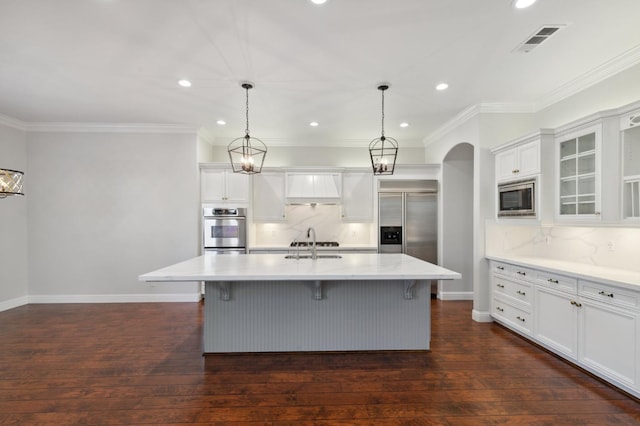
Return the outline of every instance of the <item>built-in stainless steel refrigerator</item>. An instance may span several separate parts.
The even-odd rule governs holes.
[[[379,253],[404,253],[437,265],[437,193],[438,183],[434,180],[380,180],[379,185],[379,228],[378,245]],[[433,296],[437,290],[437,284],[433,283],[431,290]]]

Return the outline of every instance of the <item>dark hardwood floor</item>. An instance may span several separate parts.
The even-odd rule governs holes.
[[[433,302],[432,352],[256,354],[202,356],[202,306],[197,303],[28,305],[0,313],[0,425],[182,424],[331,425],[610,425],[640,424],[640,403],[496,325],[475,323],[470,318],[471,302]]]

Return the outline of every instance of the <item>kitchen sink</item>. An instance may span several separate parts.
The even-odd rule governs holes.
[[[312,259],[312,255],[300,255],[290,254],[292,255],[287,255],[286,254],[285,259]],[[338,255],[319,254],[315,257],[318,259],[339,259],[343,257],[339,255]]]

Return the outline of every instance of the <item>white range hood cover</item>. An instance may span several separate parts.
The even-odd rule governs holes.
[[[341,173],[287,173],[286,182],[286,204],[339,204],[341,200]]]

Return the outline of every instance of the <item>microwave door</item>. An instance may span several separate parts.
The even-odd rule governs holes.
[[[508,191],[504,191],[500,193],[500,211],[507,211],[520,210],[522,205],[522,192],[519,190],[512,190]]]

